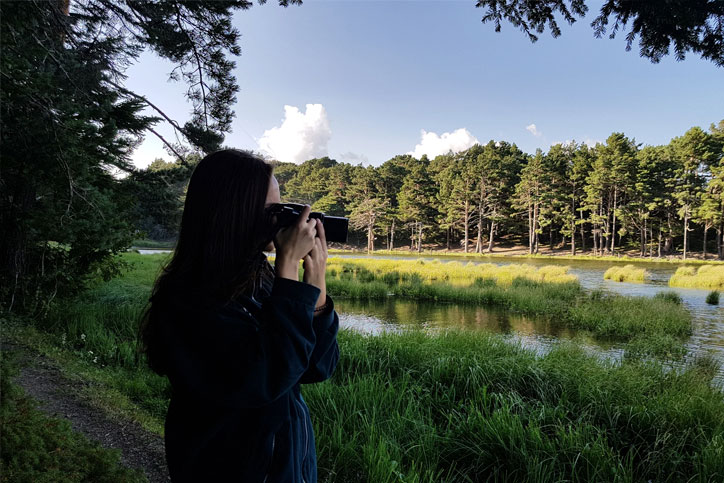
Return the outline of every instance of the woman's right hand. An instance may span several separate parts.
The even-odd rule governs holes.
[[[274,239],[274,243],[276,250],[276,254],[275,269],[277,276],[298,281],[299,261],[310,253],[315,244],[315,238],[317,234],[316,228],[317,224],[316,219],[308,219],[311,209],[309,205],[306,205],[300,216],[298,221],[288,227],[280,229]]]

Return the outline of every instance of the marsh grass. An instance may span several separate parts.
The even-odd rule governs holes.
[[[369,337],[342,330],[339,335],[340,363],[330,381],[302,387],[315,424],[320,482],[346,482],[566,481],[716,481],[724,478],[724,394],[711,383],[718,369],[713,361],[703,361],[672,371],[658,363],[631,356],[620,363],[604,363],[573,346],[562,344],[543,357],[499,337],[479,332],[446,331],[436,335],[408,331]],[[168,381],[147,371],[142,361],[117,350],[134,339],[139,316],[164,256],[127,256],[133,269],[121,278],[100,284],[62,308],[43,323],[45,341],[52,341],[59,353],[73,359],[73,372],[91,376],[103,389],[98,393],[118,395],[117,400],[134,405],[154,419],[153,425],[161,431],[170,393]],[[359,296],[387,297],[390,291],[413,298],[454,297],[554,315],[586,328],[603,327],[603,332],[628,334],[636,340],[670,331],[670,341],[689,330],[687,316],[676,322],[671,314],[686,314],[681,305],[671,301],[609,296],[601,292],[584,293],[576,283],[546,283],[519,277],[502,286],[488,278],[474,278],[470,286],[456,286],[443,281],[426,282],[422,274],[399,271],[380,280],[370,269],[359,280],[356,274],[330,277],[330,292],[357,290]],[[657,343],[671,351],[672,345],[663,338]],[[640,343],[639,356],[649,350]],[[95,363],[86,353],[99,357]],[[113,404],[107,396],[102,403]]]
[[[349,259],[331,258],[328,270],[327,285],[330,294],[341,297],[374,300],[394,296],[406,299],[474,304],[498,307],[526,314],[545,317],[567,327],[586,330],[599,337],[622,340],[627,340],[638,335],[666,334],[673,337],[681,338],[691,333],[691,316],[679,301],[668,298],[629,297],[594,291],[586,293],[575,279],[571,280],[566,268],[557,266],[536,268],[528,265],[466,265],[454,263],[403,260]]]
[[[720,300],[720,295],[718,291],[714,290],[707,295],[706,300],[705,300],[707,304],[714,305],[718,305]]]
[[[647,279],[649,275],[647,271],[642,268],[638,268],[630,264],[628,264],[622,267],[618,266],[609,267],[604,274],[604,279],[620,282],[627,282],[642,283]]]
[[[538,268],[525,264],[511,264],[500,266],[490,263],[479,264],[455,262],[443,262],[439,260],[409,260],[361,258],[355,259],[332,257],[328,259],[328,274],[343,279],[353,278],[364,282],[376,280],[380,280],[392,286],[399,281],[406,281],[417,278],[426,283],[445,282],[455,286],[467,286],[479,279],[491,279],[500,284],[508,285],[520,278],[539,282],[562,283],[577,283],[577,276],[568,273],[569,267],[552,265]]]
[[[689,266],[679,267],[669,281],[670,286],[719,290],[724,290],[724,265],[703,265],[697,268]]]

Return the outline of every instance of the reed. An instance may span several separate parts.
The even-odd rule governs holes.
[[[649,275],[645,269],[636,267],[630,264],[628,264],[622,267],[618,266],[609,267],[604,274],[604,279],[620,282],[629,282],[640,283],[644,282]]]
[[[724,265],[703,265],[698,268],[687,266],[678,268],[669,281],[670,286],[694,288],[699,288],[717,290],[724,290]]]

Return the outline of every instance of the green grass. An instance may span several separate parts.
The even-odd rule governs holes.
[[[711,360],[702,360],[676,371],[647,358],[654,352],[676,356],[678,337],[689,332],[688,316],[678,322],[670,314],[686,314],[679,303],[661,296],[652,305],[648,299],[609,296],[601,292],[584,293],[576,283],[547,283],[519,277],[502,286],[489,278],[476,278],[470,286],[456,286],[443,281],[425,282],[420,275],[403,280],[403,273],[380,280],[368,269],[367,280],[330,278],[330,293],[357,290],[357,296],[386,297],[391,289],[401,297],[429,299],[457,297],[475,303],[489,303],[517,310],[551,315],[600,334],[624,334],[631,339],[624,362],[603,363],[573,346],[563,344],[542,358],[497,336],[476,332],[448,332],[434,336],[413,332],[367,337],[342,330],[339,336],[341,359],[333,379],[324,383],[302,387],[315,424],[320,481],[431,482],[482,481],[717,481],[724,477],[724,394],[711,382],[718,369]],[[139,316],[159,267],[166,256],[123,255],[133,269],[120,278],[97,285],[74,301],[65,303],[36,329],[18,328],[19,337],[33,340],[65,365],[69,372],[93,381],[98,404],[143,418],[145,426],[161,432],[170,392],[168,381],[151,373],[131,353]]]
[[[672,276],[669,281],[670,286],[719,290],[724,290],[724,266],[714,265],[703,265],[698,268],[688,266],[680,267]]]
[[[35,401],[24,395],[23,390],[11,382],[18,369],[5,352],[0,363],[2,373],[0,378],[2,407],[0,411],[0,473],[2,481],[14,482],[78,482],[82,481],[105,482],[143,482],[147,480],[141,471],[124,467],[120,463],[120,451],[102,448],[99,444],[90,441],[81,434],[73,432],[68,421],[47,416],[36,408]]]
[[[647,271],[642,268],[638,268],[630,264],[628,264],[622,267],[618,266],[609,267],[604,274],[604,279],[620,282],[627,282],[642,283],[647,279],[649,275]]]
[[[724,477],[724,395],[710,385],[711,371],[694,364],[681,372],[665,371],[659,365],[634,362],[605,365],[572,346],[562,346],[543,357],[485,334],[451,332],[436,336],[414,333],[366,337],[349,333],[340,334],[341,358],[334,377],[327,383],[303,387],[313,417],[318,445],[320,481],[596,481],[717,481]]]

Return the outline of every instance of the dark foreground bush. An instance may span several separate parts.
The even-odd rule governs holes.
[[[47,417],[35,407],[34,401],[23,394],[23,390],[12,383],[11,379],[15,371],[7,354],[3,354],[1,363],[0,396],[1,401],[0,418],[0,479],[4,482],[104,482],[112,483],[121,482],[143,482],[148,481],[140,471],[126,468],[119,464],[120,452],[116,450],[108,450],[86,439],[83,435],[73,432],[68,421]]]

